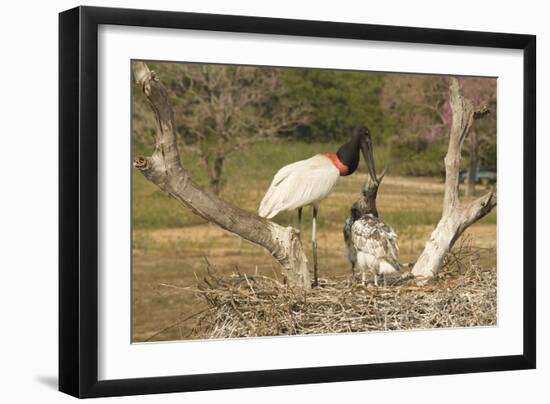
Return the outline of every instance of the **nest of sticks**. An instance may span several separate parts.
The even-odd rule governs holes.
[[[207,303],[208,309],[200,315],[192,333],[193,338],[224,338],[376,331],[460,327],[491,326],[496,325],[496,297],[497,289],[496,268],[483,268],[479,263],[483,250],[472,247],[466,239],[449,254],[443,268],[433,280],[426,285],[417,286],[413,279],[394,279],[380,287],[366,287],[350,277],[339,279],[320,279],[320,285],[307,293],[297,292],[275,279],[261,275],[247,275],[236,273],[228,277],[218,277],[211,266],[196,292]]]

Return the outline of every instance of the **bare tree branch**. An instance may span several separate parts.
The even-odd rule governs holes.
[[[197,140],[197,146],[211,158],[203,159],[209,166],[211,189],[215,194],[220,191],[223,166],[226,157],[233,152],[253,143],[273,138],[282,132],[292,130],[307,121],[307,107],[285,99],[287,91],[280,70],[269,68],[258,68],[239,66],[179,65],[177,72],[183,87],[189,88],[182,100],[183,106],[181,117],[187,132],[193,135]]]
[[[474,114],[474,119],[480,119],[484,117],[491,112],[487,106],[483,106],[482,108],[475,111]]]
[[[459,197],[459,173],[462,145],[471,128],[474,119],[480,118],[489,112],[486,108],[475,112],[471,102],[463,97],[460,91],[458,80],[452,78],[449,86],[450,104],[452,111],[452,124],[450,132],[448,149],[445,159],[446,175],[442,217],[427,243],[424,250],[417,261],[412,270],[412,274],[421,280],[430,278],[440,270],[446,255],[466,228],[490,212],[496,205],[496,192],[490,192],[468,204],[461,204]]]
[[[267,249],[281,265],[285,276],[290,286],[307,289],[311,288],[310,277],[307,266],[307,260],[300,241],[294,229],[290,227],[283,227],[273,222],[243,210],[226,202],[196,185],[181,164],[177,143],[173,109],[167,91],[154,72],[150,71],[144,62],[133,62],[132,66],[135,80],[140,85],[152,108],[156,119],[155,149],[151,157],[137,157],[133,165],[150,181],[203,218],[243,238]],[[210,81],[220,80],[214,74],[206,77]]]

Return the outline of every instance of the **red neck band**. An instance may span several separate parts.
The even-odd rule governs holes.
[[[324,155],[329,158],[337,169],[339,170],[340,176],[344,176],[348,175],[349,171],[349,167],[342,163],[336,154],[330,153],[325,153]]]

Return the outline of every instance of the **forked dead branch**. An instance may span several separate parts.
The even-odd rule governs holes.
[[[154,112],[156,119],[155,149],[153,155],[149,157],[140,156],[135,159],[134,165],[147,179],[155,184],[162,190],[192,210],[196,214],[221,227],[267,249],[281,265],[290,286],[309,289],[311,285],[306,256],[295,230],[291,227],[284,227],[226,202],[212,193],[202,189],[193,181],[181,163],[177,143],[174,115],[172,105],[165,88],[155,73],[150,70],[144,62],[134,62],[132,66],[135,81],[140,85]]]
[[[448,150],[444,160],[446,175],[442,217],[426,244],[425,248],[412,269],[412,274],[421,281],[431,278],[441,269],[445,257],[451,250],[454,244],[468,227],[486,215],[497,205],[496,191],[491,191],[469,203],[461,203],[459,198],[460,164],[463,144],[472,126],[474,119],[480,119],[489,112],[485,107],[476,112],[471,102],[462,96],[457,78],[452,78],[450,82],[449,93],[452,112],[452,124],[450,132]]]
[[[452,111],[452,124],[449,136],[449,144],[445,160],[445,184],[442,217],[427,242],[423,251],[414,264],[411,273],[420,284],[432,278],[443,267],[444,259],[451,251],[455,243],[468,227],[489,213],[496,205],[496,191],[491,191],[469,203],[461,203],[459,197],[460,165],[463,144],[471,129],[474,120],[481,119],[491,112],[485,107],[475,110],[471,102],[463,97],[457,78],[451,78],[449,88],[450,104]],[[379,186],[381,185],[384,175],[383,173],[375,182],[368,176],[359,197],[353,206],[358,210],[378,215],[376,200]]]

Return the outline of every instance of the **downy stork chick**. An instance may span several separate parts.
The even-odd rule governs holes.
[[[397,235],[394,230],[380,219],[372,214],[364,214],[351,224],[351,245],[346,247],[348,258],[352,264],[352,270],[357,266],[361,272],[362,284],[365,285],[366,279],[366,270],[369,269],[373,272],[374,283],[378,287],[378,278],[381,274],[385,282],[385,275],[395,273],[401,270],[399,262],[399,251]]]
[[[371,146],[369,133],[367,127],[361,126],[356,128],[350,140],[339,148],[336,154],[330,153],[318,154],[308,159],[289,164],[281,168],[275,175],[270,186],[261,202],[258,212],[261,217],[272,218],[282,211],[298,209],[298,235],[301,231],[302,207],[312,204],[313,210],[312,233],[312,240],[314,275],[314,286],[318,283],[317,245],[316,236],[316,223],[320,202],[332,192],[339,178],[353,174],[357,169],[359,162],[359,153],[362,152],[369,171],[374,175],[374,168],[370,165],[373,161],[370,150]]]
[[[385,275],[400,271],[398,239],[394,230],[379,218],[376,202],[377,192],[384,175],[376,178],[374,160],[367,165],[372,168],[364,184],[360,197],[352,206],[350,210],[350,216],[346,219],[343,231],[346,250],[346,255],[352,266],[352,275],[355,271],[355,267],[359,267],[362,277],[362,284],[365,285],[367,268],[372,271],[375,285],[378,286],[378,277],[382,274],[385,284]],[[372,145],[368,157],[372,159]]]

